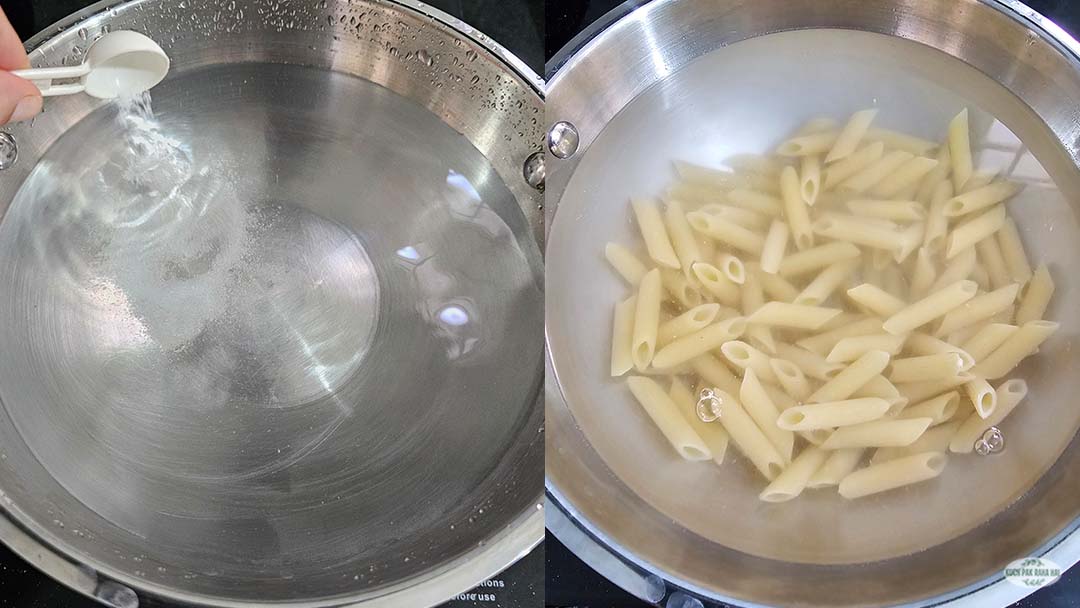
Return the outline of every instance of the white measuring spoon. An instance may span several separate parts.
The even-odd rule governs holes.
[[[45,96],[67,95],[84,92],[94,97],[108,99],[140,93],[153,87],[163,79],[169,70],[170,60],[159,45],[145,35],[131,31],[116,31],[107,34],[93,43],[87,51],[83,63],[73,66],[28,69],[13,71],[14,75],[34,82]],[[57,80],[76,80],[68,83],[56,84]]]

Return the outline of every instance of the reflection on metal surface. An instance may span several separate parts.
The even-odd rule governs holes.
[[[552,126],[547,135],[547,143],[549,151],[557,158],[562,159],[566,159],[570,157],[578,150],[579,138],[576,127],[571,123],[564,121],[559,121]]]

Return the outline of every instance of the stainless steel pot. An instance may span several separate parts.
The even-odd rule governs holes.
[[[933,605],[955,600],[979,606],[1003,605],[1025,591],[1001,586],[1003,566],[1024,555],[1048,555],[1067,567],[1080,557],[1074,536],[1080,514],[1080,442],[1075,438],[1080,419],[1073,404],[1078,382],[1076,296],[1071,266],[1080,254],[1075,200],[1080,192],[1080,44],[1016,1],[880,0],[659,0],[642,6],[632,2],[608,27],[588,32],[555,60],[548,90],[549,146],[548,168],[546,462],[549,526],[602,571],[653,602],[676,590],[672,606],[690,596],[745,605],[808,606]],[[650,196],[672,178],[671,159],[718,164],[729,154],[765,151],[803,120],[822,114],[839,116],[868,105],[880,105],[886,125],[927,137],[939,137],[949,117],[968,105],[983,147],[981,159],[1028,183],[1027,196],[1012,209],[1032,253],[1057,268],[1062,284],[1052,314],[1064,324],[1060,336],[1021,371],[1033,389],[1031,406],[1008,421],[1006,453],[985,459],[953,459],[940,482],[853,503],[820,492],[780,506],[757,503],[758,480],[736,463],[720,469],[679,463],[621,385],[605,378],[609,307],[581,304],[611,302],[623,291],[599,255],[606,240],[633,242],[625,210],[630,196]]]
[[[541,539],[542,412],[539,403],[542,354],[541,192],[527,182],[522,168],[541,140],[541,80],[486,36],[447,15],[414,1],[139,0],[93,5],[29,41],[35,66],[74,62],[106,28],[139,30],[160,42],[173,61],[169,77],[152,92],[153,117],[82,96],[51,100],[33,124],[8,126],[0,182],[0,343],[0,511],[0,539],[44,571],[76,590],[117,606],[137,606],[140,596],[202,606],[429,606],[465,590],[520,558]]]

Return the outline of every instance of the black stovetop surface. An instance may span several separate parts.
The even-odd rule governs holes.
[[[546,606],[553,608],[648,608],[652,606],[633,597],[591,569],[549,533],[546,544],[546,569],[545,590]],[[546,15],[545,56],[548,61],[573,37],[610,11],[623,4],[623,0],[546,0]],[[1055,584],[1040,590],[1016,604],[1011,608],[1080,608],[1080,566],[1069,571]],[[1025,0],[1025,3],[1053,21],[1076,37],[1080,38],[1080,0]],[[635,0],[637,4],[643,4],[645,0]]]
[[[457,17],[489,35],[528,64],[538,75],[543,73],[543,43],[544,23],[543,0],[423,0],[429,4]],[[100,604],[69,590],[38,571],[0,544],[0,608],[100,608]],[[440,608],[533,608],[540,605],[543,593],[544,549],[540,546],[505,572]],[[95,0],[0,0],[0,4],[24,41],[39,30],[90,4]],[[163,604],[143,601],[142,608],[172,608]]]

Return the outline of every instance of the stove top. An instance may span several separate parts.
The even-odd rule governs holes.
[[[553,608],[647,608],[654,605],[642,601],[627,593],[590,568],[549,533],[546,542],[546,566],[545,599],[547,606]],[[549,71],[553,65],[552,59],[564,45],[611,10],[623,4],[623,0],[548,0],[546,7],[545,55]],[[1062,579],[1015,604],[1010,608],[1080,608],[1080,566],[1066,572]],[[1075,0],[1024,0],[1028,5],[1053,21],[1076,37],[1080,38],[1080,3]],[[645,0],[639,0],[635,4],[646,4]]]

